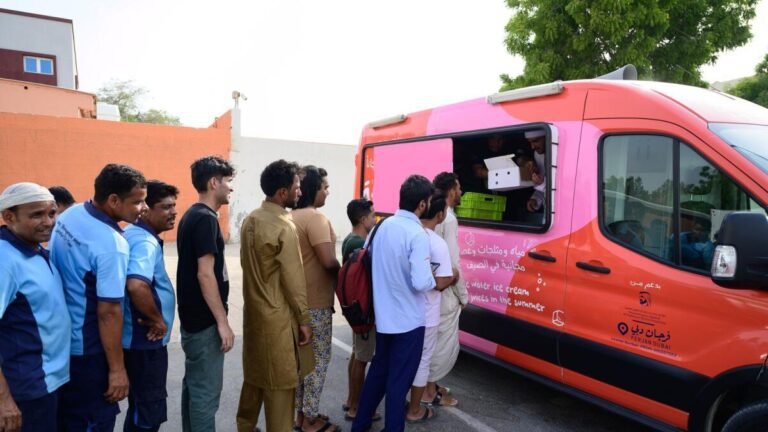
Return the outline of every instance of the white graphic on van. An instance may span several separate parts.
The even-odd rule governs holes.
[[[641,281],[630,281],[629,284],[630,287],[640,287],[646,290],[650,289],[654,289],[661,290],[662,286],[661,285],[657,283],[651,282],[646,283]]]
[[[565,321],[564,318],[565,312],[561,310],[555,310],[552,315],[552,323],[557,326],[561,327],[565,325]]]

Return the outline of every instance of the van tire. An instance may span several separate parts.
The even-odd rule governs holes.
[[[765,432],[768,428],[768,401],[764,400],[746,406],[738,411],[727,421],[721,432]]]

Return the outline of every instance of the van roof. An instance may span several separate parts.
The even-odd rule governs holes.
[[[564,91],[557,94],[489,105],[485,97],[411,113],[395,122],[375,129],[369,126],[364,127],[360,144],[382,142],[470,130],[488,129],[531,122],[547,122],[621,118],[657,119],[706,129],[711,122],[758,124],[768,125],[768,109],[718,91],[684,85],[647,81],[629,81],[598,79],[563,81]]]
[[[593,87],[597,84],[604,88],[614,88],[625,101],[647,99],[651,102],[664,105],[664,101],[659,99],[657,95],[672,101],[694,114],[706,122],[748,123],[757,124],[768,124],[768,109],[728,94],[716,90],[670,83],[647,81],[582,80],[569,82],[565,84],[580,85],[585,84]],[[610,117],[637,117],[637,115],[624,115],[622,106],[633,105],[625,103],[617,105],[598,105],[598,109],[606,114],[610,113]],[[592,112],[590,116],[585,113],[585,118],[593,118],[596,113]],[[634,111],[638,107],[627,107]]]

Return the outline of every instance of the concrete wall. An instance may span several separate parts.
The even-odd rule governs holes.
[[[231,117],[228,113],[222,116],[209,128],[203,129],[58,117],[0,112],[0,160],[3,166],[0,172],[0,192],[11,184],[22,181],[32,181],[45,186],[62,185],[70,190],[79,203],[93,196],[93,181],[103,166],[109,163],[127,164],[143,172],[148,179],[159,179],[177,186],[180,190],[177,205],[180,214],[198,199],[191,182],[190,165],[197,158],[212,154],[228,157],[230,150],[230,133]],[[226,238],[228,231],[228,208],[222,207],[220,221]],[[174,240],[177,233],[173,230],[163,235],[166,240]]]
[[[0,79],[0,112],[43,115],[50,116],[79,118],[83,117],[88,118],[95,117],[96,113],[95,105],[96,101],[95,95],[83,92],[27,82],[4,79]]]
[[[54,55],[56,59],[56,70],[59,87],[75,89],[75,68],[73,30],[72,23],[15,14],[0,12],[0,48],[44,54]]]
[[[330,188],[330,194],[325,206],[320,209],[331,221],[339,241],[348,234],[351,228],[346,213],[346,205],[353,196],[355,146],[261,138],[238,137],[233,132],[231,155],[231,160],[237,168],[237,174],[234,181],[234,191],[230,201],[230,241],[238,242],[240,225],[246,216],[253,210],[260,206],[265,197],[260,188],[260,175],[264,168],[274,160],[283,159],[297,162],[301,165],[311,164],[327,169]],[[233,130],[238,130],[237,122],[233,122]],[[233,112],[235,119],[237,114]]]

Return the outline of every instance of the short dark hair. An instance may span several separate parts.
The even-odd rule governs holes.
[[[358,199],[354,199],[349,202],[347,206],[347,215],[350,221],[353,226],[360,223],[361,219],[369,215],[372,211],[373,206],[373,202],[365,198]]]
[[[145,188],[147,184],[146,180],[142,173],[130,166],[118,164],[109,164],[104,167],[96,178],[94,184],[94,200],[98,203],[104,203],[110,195],[117,194],[120,199],[126,198],[135,187]]]
[[[280,159],[269,164],[263,171],[260,178],[260,187],[267,197],[272,197],[281,188],[290,188],[293,184],[295,176],[298,175],[299,169],[298,163],[290,162]]]
[[[235,168],[230,162],[220,157],[211,155],[199,159],[193,162],[191,166],[191,171],[192,183],[198,193],[207,192],[207,185],[210,179],[214,177],[230,177],[235,175]]]
[[[442,172],[434,177],[433,182],[434,187],[444,193],[446,193],[455,187],[458,180],[457,174],[450,172]]]
[[[299,174],[301,178],[301,197],[300,197],[296,207],[298,209],[305,208],[314,204],[317,193],[322,188],[322,180],[327,177],[328,174],[326,170],[312,165],[308,165],[301,168]]]
[[[417,209],[421,201],[427,201],[434,191],[434,188],[431,182],[425,177],[421,175],[411,175],[403,182],[400,189],[399,204],[400,209],[413,212]]]
[[[436,191],[432,196],[429,207],[420,218],[425,220],[429,220],[434,218],[438,213],[445,210],[446,206],[446,195],[441,191]]]
[[[54,197],[56,203],[67,207],[73,205],[75,202],[73,195],[65,187],[61,186],[53,186],[49,188],[50,192]]]
[[[152,208],[157,203],[166,198],[172,196],[175,198],[178,196],[179,192],[178,188],[170,184],[157,180],[149,180],[147,183],[147,195],[145,200],[147,207]]]

